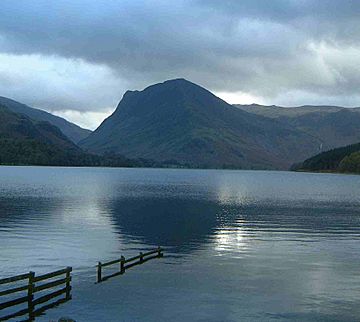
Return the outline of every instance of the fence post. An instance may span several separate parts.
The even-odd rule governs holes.
[[[143,254],[144,253],[140,252],[140,263],[143,263],[144,259],[143,256]]]
[[[33,297],[34,283],[35,273],[31,271],[29,274],[28,289],[28,307],[29,321],[33,321],[34,319],[34,314]]]
[[[163,254],[161,252],[161,248],[162,247],[158,246],[158,257],[163,257]]]
[[[99,284],[102,280],[102,268],[101,264],[102,266],[101,262],[98,262],[97,271],[97,281]]]
[[[121,256],[120,267],[120,272],[121,274],[125,273],[125,257],[123,256]]]
[[[66,284],[66,295],[65,299],[68,300],[72,299],[71,298],[71,292],[70,294],[71,290],[70,281],[71,276],[70,273],[72,269],[71,267],[67,267],[68,271],[67,269],[66,276],[67,279]]]

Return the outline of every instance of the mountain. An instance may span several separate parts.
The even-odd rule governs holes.
[[[42,121],[38,122],[32,120],[24,114],[17,114],[9,110],[6,106],[0,105],[0,163],[5,164],[60,164],[68,159],[81,153],[81,150],[71,141],[56,127],[47,122]]]
[[[248,105],[238,104],[234,104],[234,106],[247,112],[275,119],[283,117],[284,118],[292,118],[312,113],[321,113],[324,115],[330,113],[338,112],[342,110],[347,110],[353,112],[360,113],[360,108],[347,108],[336,106],[328,106],[322,105],[318,106],[314,105],[307,105],[295,107],[284,107],[273,105],[268,106],[264,105],[254,104]]]
[[[159,162],[172,162],[194,167],[216,167],[270,169],[286,169],[297,160],[301,160],[318,152],[321,142],[310,134],[305,133],[276,120],[248,113],[227,103],[203,88],[184,79],[174,79],[150,86],[142,91],[129,91],[125,93],[114,113],[108,118],[92,133],[78,144],[83,148],[96,153],[119,153],[131,158],[139,158],[152,159]]]
[[[252,105],[235,105],[240,109],[254,114],[268,117],[317,138],[321,143],[322,150],[325,151],[335,148],[345,146],[356,142],[360,142],[360,108],[346,108],[334,106],[304,106],[291,108],[287,108],[275,106],[263,106],[254,104]]]
[[[306,114],[293,118],[281,118],[281,121],[318,138],[322,143],[322,147],[324,151],[335,148],[352,144],[356,142],[360,142],[360,113],[354,112],[346,108],[344,108],[338,111],[329,113],[314,112]]]
[[[87,137],[91,132],[90,130],[84,129],[60,117],[56,116],[52,114],[39,109],[33,108],[5,97],[0,97],[0,104],[7,107],[12,111],[16,113],[23,114],[36,121],[44,121],[48,122],[57,127],[71,140],[75,143],[77,143],[81,140]]]
[[[37,165],[70,166],[145,166],[153,164],[134,160],[130,160],[121,156],[114,156],[110,155],[104,156],[99,156],[83,152],[79,147],[63,134],[61,130],[48,122],[42,121],[35,121],[23,114],[14,113],[7,107],[0,104],[0,164],[15,165]]]
[[[301,163],[294,165],[291,169],[298,171],[323,171],[346,172],[360,173],[360,143],[356,143],[358,144],[354,144],[334,149],[321,153],[310,158]]]
[[[327,113],[334,112],[338,111],[342,109],[341,107],[333,106],[310,106],[288,107],[284,107],[273,105],[268,106],[266,105],[252,104],[248,105],[238,104],[232,104],[236,107],[250,113],[276,119],[280,117],[295,117],[315,112],[322,112]]]

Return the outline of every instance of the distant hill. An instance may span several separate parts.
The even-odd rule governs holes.
[[[334,149],[321,153],[310,158],[301,163],[297,164],[292,167],[293,170],[302,171],[324,171],[343,172],[347,172],[360,173],[360,143],[355,144],[351,145]]]
[[[318,139],[321,143],[321,150],[323,151],[352,144],[360,141],[360,108],[346,108],[334,106],[303,106],[291,108],[287,108],[275,106],[263,106],[254,104],[252,105],[235,105],[239,108],[250,113],[267,117],[278,121],[284,124],[308,134]]]
[[[192,167],[206,167],[260,169],[286,169],[293,163],[318,152],[321,142],[312,135],[296,129],[279,121],[246,112],[227,103],[203,88],[184,79],[176,79],[150,86],[142,91],[130,91],[126,92],[114,113],[108,118],[87,138],[79,142],[80,146],[89,151],[97,153],[119,153],[131,158],[143,158],[163,162],[183,164]]]
[[[91,132],[90,130],[84,129],[60,117],[56,116],[52,114],[39,109],[33,108],[5,97],[0,97],[0,104],[7,107],[12,111],[16,113],[23,114],[36,121],[44,121],[48,122],[57,127],[71,140],[75,143],[77,143],[81,140],[87,137]]]
[[[344,108],[338,111],[329,113],[323,113],[319,112],[309,113],[293,118],[287,118],[281,117],[280,120],[285,123],[316,137],[322,142],[322,149],[325,151],[331,149],[348,145],[358,142],[360,142],[360,113],[351,111],[352,110]]]
[[[277,118],[285,117],[287,118],[296,117],[311,113],[324,113],[323,114],[338,112],[345,109],[350,111],[355,112],[360,114],[360,107],[356,108],[347,108],[336,106],[330,106],[322,105],[318,106],[314,105],[308,105],[293,107],[284,107],[273,105],[266,105],[252,104],[248,105],[238,104],[234,104],[234,106],[243,110],[250,113],[276,119]]]
[[[60,129],[48,122],[40,121],[35,121],[23,114],[14,113],[5,106],[0,104],[0,164],[5,165],[47,165],[60,166],[138,166],[147,165],[146,163],[127,159],[121,156],[99,156],[83,152],[80,148],[61,132]]]
[[[360,108],[350,109],[333,106],[305,106],[294,108],[286,108],[275,106],[247,105],[232,106],[205,89],[184,79],[174,79],[150,86],[141,91],[129,91],[125,93],[115,112],[101,124],[97,130],[92,133],[47,112],[35,109],[0,96],[0,164],[23,164],[89,166],[132,166],[167,167],[224,168],[261,169],[288,169],[293,163],[298,165],[294,168],[310,171],[356,171],[359,154],[356,145],[348,145],[360,141]],[[319,152],[342,146],[342,148],[319,154]]]
[[[68,164],[74,156],[81,154],[81,150],[71,141],[56,127],[47,122],[42,121],[38,122],[32,120],[25,115],[12,112],[6,107],[0,104],[0,163],[5,164]]]

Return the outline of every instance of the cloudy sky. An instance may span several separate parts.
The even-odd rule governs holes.
[[[35,107],[39,107],[65,117],[83,126],[93,128],[112,112],[127,89],[141,89],[153,83],[173,78],[184,77],[209,89],[231,103],[244,103],[277,104],[287,106],[307,104],[327,104],[360,107],[360,1],[352,0],[162,0],[155,1],[118,0],[0,0],[0,96],[6,96]]]

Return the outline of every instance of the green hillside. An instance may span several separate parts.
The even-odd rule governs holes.
[[[14,113],[4,106],[0,104],[0,164],[5,165],[42,165],[65,166],[135,166],[142,165],[142,163],[133,161],[120,156],[101,156],[85,153],[69,139],[56,127],[47,122],[37,122],[22,114]]]
[[[345,172],[360,173],[360,143],[354,144],[324,152],[314,156],[306,160],[302,163],[293,166],[292,169],[299,171],[322,171],[341,172]]]
[[[340,162],[339,166],[339,170],[342,172],[360,173],[360,151],[352,153],[351,154],[347,156]]]
[[[302,106],[290,108],[275,106],[265,106],[254,104],[250,105],[234,105],[238,108],[253,114],[276,120],[286,125],[312,136],[321,142],[320,148],[320,152],[360,142],[360,108],[347,108],[335,106]]]
[[[235,168],[258,169],[288,169],[291,164],[317,152],[321,141],[308,134],[274,120],[245,112],[227,103],[200,86],[183,79],[176,79],[150,86],[142,91],[129,91],[125,94],[114,113],[107,119],[87,138],[79,143],[82,148],[95,153],[102,153],[109,152],[122,154],[130,158],[139,158],[152,159],[158,162],[164,162],[186,164],[192,167]]]
[[[75,143],[77,143],[81,140],[87,137],[91,132],[90,130],[84,129],[60,117],[56,116],[52,114],[39,109],[33,108],[24,104],[18,102],[5,97],[0,97],[0,105],[7,107],[11,111],[15,113],[25,115],[31,119],[37,121],[41,121],[48,122],[53,125],[59,128],[69,139]]]

